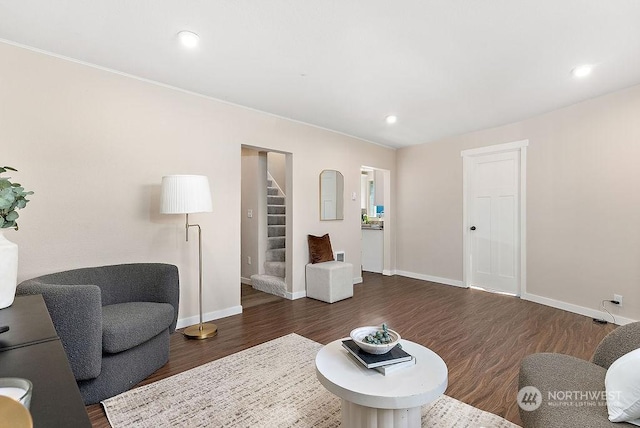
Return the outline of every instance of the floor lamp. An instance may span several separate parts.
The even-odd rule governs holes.
[[[202,246],[201,227],[197,224],[189,224],[189,213],[212,212],[212,204],[208,178],[200,175],[171,175],[162,177],[160,212],[164,214],[186,214],[185,226],[186,232],[186,241],[188,242],[190,227],[197,227],[198,231],[199,259],[199,324],[184,329],[184,336],[195,339],[204,339],[214,336],[217,332],[217,325],[209,323],[203,323],[202,296],[203,273],[202,268]]]

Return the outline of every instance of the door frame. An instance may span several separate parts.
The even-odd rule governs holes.
[[[463,234],[463,286],[467,288],[471,287],[471,254],[472,248],[471,235],[469,232],[469,222],[468,218],[469,214],[469,185],[471,164],[476,157],[492,154],[508,152],[519,152],[520,156],[520,178],[519,201],[520,231],[520,260],[517,297],[526,294],[526,161],[528,140],[521,140],[513,142],[488,146],[474,149],[470,149],[461,151],[461,156],[463,159],[463,220],[462,224]]]

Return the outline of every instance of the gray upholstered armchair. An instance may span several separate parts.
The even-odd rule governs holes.
[[[179,297],[179,282],[177,266],[153,263],[139,263],[78,269],[46,275],[22,282],[17,289],[17,294],[42,294],[58,335],[61,340],[85,403],[92,404],[127,390],[147,377],[167,362],[169,355],[169,336],[176,328]]]
[[[640,347],[640,322],[635,322],[615,329],[602,340],[596,349],[590,362],[567,355],[554,353],[539,353],[530,355],[524,358],[521,364],[519,378],[519,389],[528,386],[535,386],[542,394],[542,405],[534,411],[519,409],[524,428],[541,427],[547,428],[562,427],[600,428],[605,427],[632,427],[633,425],[621,422],[613,423],[609,421],[607,407],[602,405],[588,406],[549,406],[545,401],[551,391],[579,391],[592,392],[605,391],[605,376],[610,365],[620,357]]]

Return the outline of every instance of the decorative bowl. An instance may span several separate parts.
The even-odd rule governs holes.
[[[401,337],[397,332],[389,329],[387,330],[392,340],[389,344],[371,344],[364,341],[365,337],[370,334],[374,334],[378,331],[382,331],[382,327],[372,326],[366,326],[357,328],[351,331],[350,336],[353,341],[357,344],[357,346],[365,352],[372,354],[383,354],[388,352],[397,344]]]
[[[32,395],[33,385],[29,380],[20,378],[0,378],[0,396],[7,396],[19,402],[27,409],[29,409]]]

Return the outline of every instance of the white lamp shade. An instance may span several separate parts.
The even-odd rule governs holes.
[[[212,211],[212,203],[208,177],[200,175],[171,175],[162,177],[160,205],[160,212],[164,214],[185,214]]]

